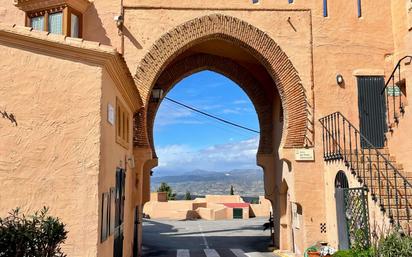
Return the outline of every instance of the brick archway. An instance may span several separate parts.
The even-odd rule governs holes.
[[[190,47],[209,40],[220,40],[229,42],[247,51],[263,65],[276,84],[282,103],[285,119],[283,148],[303,147],[311,144],[311,140],[307,140],[309,116],[309,107],[301,80],[296,70],[287,56],[271,37],[257,28],[235,17],[219,14],[212,14],[191,20],[176,27],[158,39],[140,63],[135,76],[135,81],[146,107],[149,102],[151,90],[161,74],[174,59]],[[135,146],[140,147],[149,146],[145,124],[135,122],[137,135],[135,135]],[[145,121],[145,117],[138,117],[140,121]]]
[[[276,93],[275,91],[273,95],[269,96],[262,90],[260,84],[249,71],[230,59],[222,57],[206,54],[195,54],[182,59],[168,67],[159,77],[156,84],[156,88],[161,88],[166,93],[172,89],[174,85],[184,78],[202,70],[210,70],[221,74],[229,78],[239,85],[246,93],[254,106],[258,116],[260,131],[260,139],[258,153],[265,153],[269,154],[273,152],[273,98]],[[155,156],[153,134],[153,129],[156,112],[161,103],[148,102],[147,111],[147,128],[150,145],[151,145]]]

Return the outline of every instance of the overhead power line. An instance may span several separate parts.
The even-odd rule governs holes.
[[[260,132],[256,130],[243,126],[227,120],[221,118],[216,116],[197,109],[193,107],[189,106],[185,104],[172,99],[168,97],[165,97],[163,98],[173,103],[188,109],[192,111],[196,112],[208,117],[219,121],[226,124],[240,128],[245,130],[259,134],[260,134]]]

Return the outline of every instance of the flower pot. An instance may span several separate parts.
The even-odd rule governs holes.
[[[320,252],[308,252],[307,255],[308,253],[308,257],[319,257],[320,256]]]

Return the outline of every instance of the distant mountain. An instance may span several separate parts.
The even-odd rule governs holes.
[[[258,196],[264,194],[263,183],[263,170],[254,169],[242,170],[239,169],[226,172],[221,172],[201,170],[196,170],[178,175],[157,177],[152,177],[151,181],[152,191],[155,191],[159,186],[162,181],[168,183],[177,194],[184,194],[187,190],[193,195],[220,194],[229,194],[230,186],[233,185],[236,194],[239,194],[245,196]]]

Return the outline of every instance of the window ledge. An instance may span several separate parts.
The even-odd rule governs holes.
[[[384,76],[384,70],[382,69],[357,69],[353,71],[353,75],[356,76]]]
[[[80,12],[84,13],[90,5],[92,3],[88,0],[14,0],[14,5],[20,9],[21,10],[27,12],[45,9],[56,6],[60,6],[65,5],[69,6]]]

